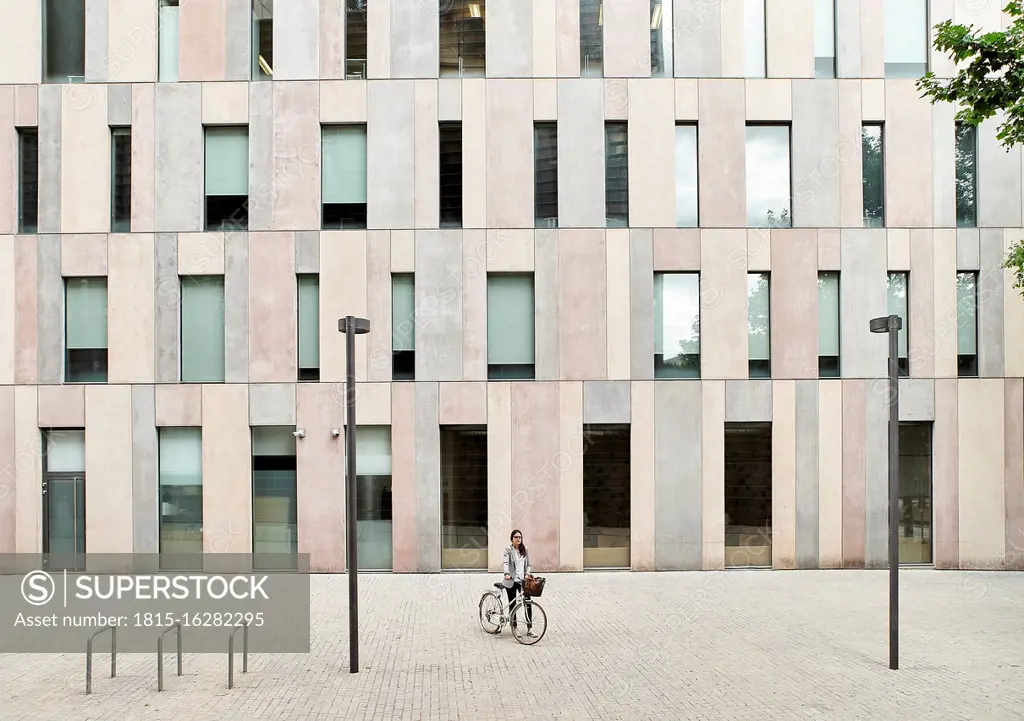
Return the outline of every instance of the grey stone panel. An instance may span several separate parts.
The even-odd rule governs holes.
[[[249,386],[249,404],[250,426],[290,426],[296,424],[296,389],[295,384],[283,383],[275,384],[253,384]]]
[[[723,70],[722,36],[721,29],[721,3],[702,0],[675,0],[673,18],[675,45],[674,66],[675,76],[685,78],[702,77],[709,78],[722,76]]]
[[[61,85],[44,84],[38,88],[38,141],[39,145],[38,192],[38,233],[61,233],[61,207],[62,105]]]
[[[887,378],[888,369],[888,348],[885,342],[870,342],[869,337],[869,319],[886,315],[888,306],[887,285],[887,238],[885,229],[843,229],[841,237],[842,272],[840,285],[841,301],[841,366],[844,378]]]
[[[273,230],[274,177],[273,136],[273,105],[272,82],[258,82],[250,84],[249,123],[249,152],[250,156],[249,187],[248,229],[254,231]]]
[[[84,70],[86,82],[104,82],[108,80],[110,60],[108,50],[109,43],[108,12],[108,0],[85,0],[85,47]]]
[[[819,466],[818,433],[819,412],[817,380],[798,380],[795,384],[795,442],[796,448],[795,497],[796,567],[800,569],[818,568],[819,548],[819,523],[818,470]]]
[[[955,106],[949,103],[940,103],[932,107],[932,177],[933,199],[933,223],[936,228],[956,227],[956,189]]]
[[[392,2],[390,19],[391,67],[390,78],[437,78],[439,73],[439,8],[451,7],[445,0],[422,0],[418,2]],[[491,26],[490,8],[487,7],[487,25]]]
[[[291,0],[286,3],[276,3],[274,10],[273,44],[276,51],[274,55],[274,80],[319,80],[320,58],[319,45],[321,4],[319,0]]]
[[[417,380],[434,381],[456,381],[462,379],[463,350],[463,234],[462,230],[441,230],[437,231],[418,231],[415,246],[416,278],[415,289],[417,313],[415,339],[416,348],[415,359]]]
[[[1005,372],[1004,337],[1004,292],[1017,292],[1012,289],[1005,289],[1005,276],[1002,268],[1003,258],[1003,231],[996,229],[982,229],[980,235],[980,271],[978,277],[978,368],[980,377],[1002,377]]]
[[[295,237],[295,249],[296,253],[295,260],[296,274],[318,274],[320,270],[319,250],[319,231],[298,231]]]
[[[606,226],[605,201],[604,81],[599,79],[568,79],[558,81],[558,101],[559,115],[557,133],[558,168],[566,169],[558,174],[559,228],[601,228]]]
[[[792,151],[793,227],[839,227],[841,210],[839,139],[839,80],[794,80],[792,84],[793,119],[791,138]]]
[[[843,0],[836,4],[836,21],[837,27],[842,28],[842,32],[837,33],[836,46],[837,75],[842,78],[861,78],[861,0]]]
[[[440,498],[441,481],[440,474],[440,437],[438,384],[434,382],[416,382],[415,387],[415,440],[416,496],[417,572],[436,572],[440,570],[441,521]]]
[[[251,80],[252,74],[252,17],[251,0],[225,0],[225,80]]]
[[[61,270],[61,240],[59,235],[39,235],[37,241],[37,291],[38,313],[37,321],[38,343],[38,384],[58,384],[63,382],[62,373],[64,354],[64,287]]]
[[[725,422],[732,423],[771,422],[773,417],[772,402],[772,380],[726,380],[726,407]]]
[[[248,265],[248,235],[244,233],[225,233],[224,251],[225,255],[225,274],[224,278],[225,298],[225,381],[229,383],[248,383],[248,300],[249,288]]]
[[[156,184],[155,231],[161,232],[200,231],[203,219],[204,167],[204,139],[201,108],[201,85],[197,83],[157,83],[156,88]]]
[[[701,474],[702,408],[700,383],[655,383],[655,561],[657,570],[699,570],[702,566],[702,481]]]
[[[631,422],[631,397],[629,381],[584,381],[583,388],[584,409],[583,414],[583,420],[585,424],[627,424]]]
[[[925,378],[899,378],[899,421],[904,422],[931,422],[935,420],[935,409],[934,380]]]
[[[980,231],[976,228],[962,228],[956,230],[957,246],[957,270],[962,271],[977,271],[981,269],[980,260]]]
[[[177,244],[177,235],[172,233],[156,233],[155,238],[155,353],[156,383],[177,383],[180,377],[180,347],[179,338],[180,316],[180,283],[178,273]]]
[[[558,230],[536,230],[535,235],[535,269],[534,286],[536,311],[535,316],[535,376],[537,380],[559,380],[559,336],[560,330],[559,311],[559,271]]]
[[[865,433],[866,479],[865,511],[866,515],[865,538],[865,568],[886,568],[888,564],[888,427],[889,409],[888,378],[875,378],[866,381],[866,424]]]
[[[631,230],[630,235],[630,327],[631,338],[630,349],[631,379],[636,380],[650,380],[654,378],[654,350],[653,259],[652,230]]]
[[[374,169],[367,177],[367,225],[369,229],[409,229],[415,227],[415,82],[410,80],[369,81],[367,85],[367,166]]]
[[[158,464],[158,435],[155,422],[155,393],[153,385],[134,385],[132,389],[132,455],[133,551],[138,554],[159,553],[159,513]]]
[[[132,116],[132,86],[128,84],[117,84],[108,86],[108,124],[112,127],[122,126],[126,127],[131,126]]]
[[[487,76],[497,78],[530,78],[533,74],[533,3],[525,3],[520,0],[491,0],[487,5],[487,27],[486,42]]]
[[[977,128],[977,219],[979,227],[1000,228],[1021,228],[1021,151],[1018,146],[1007,151],[996,137],[998,122],[993,118]]]

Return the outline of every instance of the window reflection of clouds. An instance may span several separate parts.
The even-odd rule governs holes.
[[[767,223],[769,210],[774,216],[774,225],[789,225],[789,221],[782,221],[782,215],[790,216],[790,155],[789,128],[785,126],[747,126],[746,163],[747,224],[755,227]]]
[[[916,78],[924,73],[927,62],[927,13],[926,0],[884,0],[884,45],[885,73],[886,77]]]
[[[698,227],[697,145],[697,127],[693,125],[677,125],[676,130],[676,151],[675,155],[676,167],[676,205],[677,227]]]
[[[682,353],[695,354],[699,352],[699,277],[696,273],[682,273],[678,274],[664,274],[663,279],[663,300],[665,309],[662,333],[664,355],[671,357]]]

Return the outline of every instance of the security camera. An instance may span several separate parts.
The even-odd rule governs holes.
[[[340,437],[342,431],[338,428],[334,428],[331,432],[333,437],[336,438]]]
[[[299,428],[294,431],[293,430],[293,435],[297,438],[304,438],[306,434],[304,429],[303,428]]]

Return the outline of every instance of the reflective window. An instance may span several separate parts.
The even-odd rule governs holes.
[[[268,80],[273,78],[273,0],[253,0],[252,15],[252,80]]]
[[[160,0],[158,21],[159,25],[158,78],[159,82],[174,82],[178,81],[179,63],[179,0]]]
[[[44,83],[79,83],[85,81],[86,0],[45,0],[43,7],[43,66],[42,71]],[[23,58],[23,62],[28,62],[28,58]]]
[[[902,322],[902,327],[898,334],[898,363],[900,375],[909,376],[909,360],[908,349],[909,327],[909,272],[889,272],[888,277],[888,315],[898,315]]]
[[[958,360],[958,376],[965,377],[978,377],[978,357],[977,340],[978,332],[977,323],[978,313],[977,272],[971,271],[957,273],[957,314],[958,336],[957,346]]]
[[[392,372],[394,381],[415,380],[415,295],[414,274],[392,274]]]
[[[863,217],[864,227],[875,228],[884,227],[884,165],[883,126],[879,124],[864,124],[862,128],[862,162],[863,184]]]
[[[159,454],[160,530],[159,548],[161,567],[193,567],[202,568],[203,538],[202,441],[202,429],[198,427],[160,427],[158,431]]]
[[[628,227],[629,219],[628,139],[628,128],[626,122],[609,121],[605,123],[605,159],[606,227]]]
[[[932,423],[904,423],[899,425],[899,525],[898,556],[900,564],[932,564],[932,458]]]
[[[557,124],[553,122],[536,122],[534,128],[535,192],[535,226],[539,228],[558,228],[558,162]]]
[[[674,27],[672,15],[673,5],[673,0],[650,0],[650,7],[651,73],[652,77],[674,77],[673,52]]]
[[[977,227],[977,127],[966,123],[956,123],[955,136],[955,171],[957,227]]]
[[[698,171],[697,126],[693,124],[682,124],[675,127],[675,177],[676,183],[675,194],[677,227],[698,227]]]
[[[367,10],[368,0],[346,0],[345,31],[345,78],[350,79],[365,79],[367,75]]]
[[[495,273],[487,275],[487,339],[488,379],[497,380],[533,379],[535,359],[535,313],[534,278],[532,274],[514,273]]]
[[[835,20],[836,0],[814,0],[814,43],[815,65],[815,78],[836,78],[836,25]]]
[[[284,569],[297,567],[297,489],[296,440],[293,427],[267,426],[252,428],[252,469],[253,567],[261,569]]]
[[[927,71],[928,38],[929,34],[927,0],[884,0],[884,18],[885,78],[921,78]]]
[[[123,233],[130,232],[131,220],[131,127],[126,127],[111,128],[112,135],[111,140],[111,228],[112,232]]]
[[[819,378],[840,377],[840,292],[838,272],[820,272],[818,276],[818,317],[819,339]]]
[[[223,276],[182,276],[180,310],[181,382],[223,382],[225,378],[225,301]]]
[[[367,127],[361,124],[345,125],[326,125],[322,127],[322,229],[365,229],[367,221]]]
[[[444,0],[440,3],[439,34],[440,47],[439,58],[439,72],[441,77],[484,77],[486,73],[486,33],[485,29],[486,11],[486,0]]]
[[[744,34],[744,47],[745,55],[744,65],[746,77],[757,78],[766,77],[766,39],[765,0],[742,0],[743,4]]]
[[[603,0],[579,0],[580,50],[580,59],[581,77],[603,77]]]
[[[791,175],[790,128],[784,125],[748,125],[746,131],[746,172],[747,226],[752,227],[791,227]]]
[[[18,232],[24,234],[35,234],[38,230],[38,218],[39,204],[38,197],[39,159],[38,128],[33,128],[17,128],[18,141]]]
[[[106,383],[108,376],[108,328],[107,277],[102,277],[65,278],[65,382],[83,382]]]
[[[441,496],[441,568],[446,569],[487,569],[488,541],[488,458],[486,426],[442,426],[440,430]],[[530,538],[527,533],[524,540],[529,549]]]
[[[724,495],[725,567],[770,567],[772,562],[772,423],[742,423],[726,422],[724,430]]]
[[[358,426],[356,432],[357,532],[357,563],[360,570],[391,570],[393,566],[392,523],[393,518],[391,432],[390,426]]]
[[[700,282],[698,273],[656,273],[654,277],[654,338],[655,350],[654,369],[656,378],[700,378]]]
[[[247,126],[207,127],[205,133],[205,229],[209,231],[239,231],[248,229],[249,142]]]
[[[598,425],[588,424],[583,429],[583,568],[630,568],[631,484],[631,442],[629,425]]]
[[[298,344],[298,381],[319,381],[320,375],[319,350],[319,276],[315,274],[299,274],[297,278]]]
[[[82,570],[85,566],[86,539],[85,526],[86,516],[85,495],[85,431],[81,429],[43,430],[43,459],[42,496],[43,507],[42,551],[46,556],[43,562],[48,569]]]
[[[770,277],[768,273],[748,273],[748,374],[750,378],[771,378],[770,341]]]

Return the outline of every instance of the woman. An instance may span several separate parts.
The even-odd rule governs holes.
[[[524,580],[532,577],[532,567],[526,546],[523,542],[522,533],[517,529],[512,532],[510,537],[511,545],[505,549],[503,561],[504,578],[503,585],[508,595],[510,614],[518,591],[522,588]],[[526,607],[527,629],[527,636],[532,636],[532,609],[528,603]],[[515,630],[516,624],[513,619],[511,629]]]

